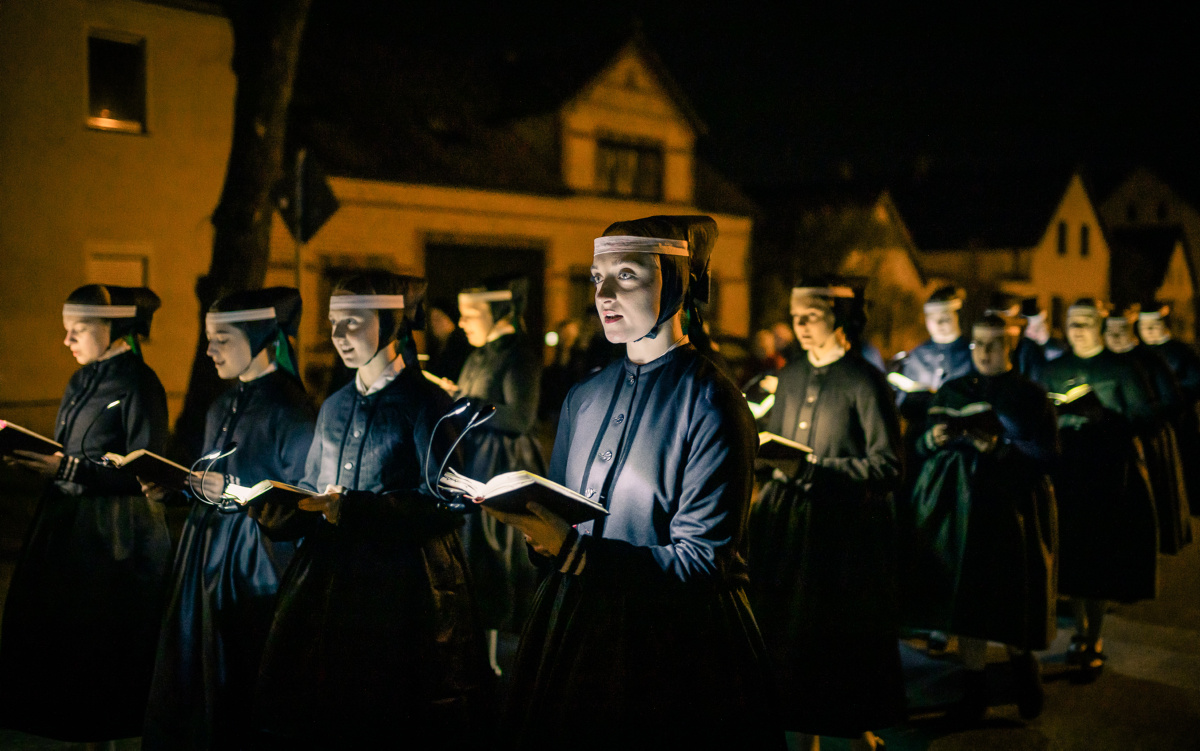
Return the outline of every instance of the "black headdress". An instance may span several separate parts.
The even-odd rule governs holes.
[[[244,291],[230,294],[216,301],[210,308],[206,320],[210,323],[228,323],[237,327],[246,333],[249,342],[252,358],[269,345],[274,345],[275,364],[298,378],[296,355],[289,337],[294,337],[298,332],[302,309],[302,303],[298,290],[288,287],[273,287],[267,289]]]
[[[125,339],[136,354],[141,354],[137,338],[149,336],[154,312],[160,307],[161,301],[155,293],[145,287],[124,287],[112,285],[92,284],[78,288],[69,295],[63,307],[63,314],[81,317],[107,320],[110,325],[110,341]]]

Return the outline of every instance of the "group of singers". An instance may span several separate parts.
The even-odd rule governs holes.
[[[412,333],[424,326],[425,280],[384,272],[362,273],[337,282],[327,303],[332,343],[354,378],[314,411],[298,376],[292,344],[302,309],[295,289],[275,288],[227,295],[207,311],[205,330],[217,375],[234,383],[208,409],[202,456],[184,491],[140,480],[99,459],[105,452],[163,451],[167,438],[166,394],[139,351],[160,301],[150,290],[91,284],[73,292],[62,307],[65,342],[81,366],[67,386],[56,421],[57,456],[18,452],[4,460],[48,479],[12,579],[0,635],[0,724],[50,737],[93,742],[141,735],[146,749],[323,748],[409,741],[417,747],[640,747],[727,742],[742,748],[782,748],[787,730],[815,750],[822,734],[850,738],[855,749],[883,748],[874,732],[903,720],[905,700],[898,641],[902,627],[954,635],[971,676],[963,702],[985,702],[981,680],[988,640],[1005,644],[1023,685],[1022,715],[1041,711],[1035,650],[1048,646],[1057,592],[1071,597],[1079,623],[1071,658],[1085,670],[1100,670],[1105,604],[1154,596],[1156,552],[1175,552],[1189,540],[1187,487],[1178,456],[1200,450],[1194,405],[1200,396],[1200,359],[1168,336],[1161,312],[1141,312],[1137,330],[1085,299],[1067,311],[1068,348],[1049,345],[1034,311],[1018,347],[1012,329],[1017,316],[990,313],[962,335],[953,290],[936,292],[924,309],[932,340],[898,361],[902,391],[855,350],[865,311],[862,293],[829,278],[794,288],[789,313],[804,354],[773,375],[774,404],[758,426],[809,448],[796,473],[754,468],[759,432],[745,396],[721,371],[700,318],[718,226],[707,216],[657,216],[612,224],[594,243],[591,273],[602,331],[626,355],[572,387],[564,402],[548,466],[533,436],[540,351],[522,329],[524,285],[512,279],[465,290],[459,297],[460,324],[474,348],[455,381],[423,374]],[[518,468],[541,474],[605,506],[608,516],[574,526],[535,502],[522,513],[504,513],[443,495],[437,477],[447,462],[479,481]],[[248,507],[228,499],[227,488],[264,480],[297,484],[312,496]],[[494,701],[499,630],[521,633],[504,707]],[[164,506],[191,504],[173,559]],[[486,424],[452,400],[464,395],[496,408]],[[1083,407],[1057,411],[1046,390]]]

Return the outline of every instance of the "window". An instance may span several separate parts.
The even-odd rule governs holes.
[[[146,129],[146,93],[145,48],[144,40],[107,32],[92,32],[88,39],[88,126],[92,128],[130,133],[144,133]]]
[[[1052,331],[1060,331],[1064,330],[1066,305],[1063,298],[1059,296],[1053,296],[1051,299],[1050,322]]]
[[[1067,225],[1065,221],[1059,221],[1057,229],[1057,251],[1059,256],[1065,256],[1067,252]]]
[[[599,194],[656,201],[662,199],[663,171],[663,152],[661,146],[636,144],[611,140],[600,140],[597,144],[596,171],[596,184]]]
[[[1086,224],[1082,224],[1080,227],[1080,251],[1081,257],[1088,257],[1090,252],[1090,227]]]

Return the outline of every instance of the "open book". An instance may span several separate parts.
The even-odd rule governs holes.
[[[447,391],[457,391],[458,389],[457,384],[450,380],[434,374],[426,370],[422,370],[422,375],[428,380]]]
[[[1081,384],[1070,389],[1065,393],[1056,393],[1052,392],[1047,395],[1058,405],[1068,404],[1094,392],[1089,384]]]
[[[450,492],[462,493],[466,497],[483,506],[510,513],[528,513],[526,503],[537,502],[573,525],[605,516],[609,513],[603,506],[570,489],[527,471],[518,471],[499,474],[484,483],[469,478],[451,468],[439,479],[439,487]]]
[[[959,408],[936,406],[931,407],[928,412],[928,424],[944,423],[951,434],[964,433],[984,438],[1002,435],[1004,431],[1002,424],[992,405],[986,402],[974,402]]]
[[[920,383],[898,372],[892,372],[887,374],[886,379],[891,385],[898,389],[907,393],[928,392],[933,394],[936,390]]]
[[[242,506],[256,506],[269,502],[274,503],[295,502],[302,498],[312,496],[314,492],[284,483],[272,480],[263,480],[252,486],[248,487],[231,484],[225,487],[224,497]]]
[[[103,456],[112,466],[130,472],[142,480],[173,489],[182,489],[187,487],[189,469],[146,449],[140,449],[124,456],[114,453],[107,453]]]
[[[808,461],[808,457],[812,452],[812,448],[770,432],[764,431],[759,433],[759,446],[756,463],[759,468],[766,467],[781,470],[790,477],[797,475],[803,464]]]
[[[52,455],[62,450],[61,444],[26,428],[4,420],[0,420],[0,454],[8,455],[17,450],[28,451],[44,455]]]

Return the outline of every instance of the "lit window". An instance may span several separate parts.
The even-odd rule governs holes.
[[[93,32],[88,39],[88,126],[97,129],[134,133],[145,133],[146,107],[145,45],[142,39],[122,38],[115,34]]]
[[[598,192],[608,195],[649,200],[661,200],[663,179],[663,154],[661,146],[640,145],[600,139],[597,145],[596,172],[596,183]]]
[[[1080,253],[1082,257],[1088,257],[1090,252],[1090,227],[1086,224],[1082,224],[1080,228]]]
[[[1057,251],[1059,256],[1065,256],[1067,252],[1067,225],[1065,221],[1059,221],[1057,229]]]

